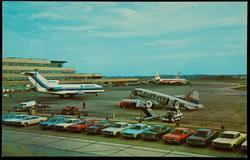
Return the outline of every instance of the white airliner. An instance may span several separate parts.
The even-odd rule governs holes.
[[[59,81],[57,80],[48,80],[46,79],[37,72],[32,71],[34,72],[23,72],[20,74],[28,75],[28,78],[38,91],[41,92],[56,95],[60,95],[60,97],[63,97],[65,95],[69,95],[69,97],[72,97],[76,95],[89,94],[97,94],[104,91],[103,87],[99,85],[95,84],[59,84]]]
[[[155,77],[155,81],[159,84],[173,84],[178,85],[183,84],[187,84],[191,83],[189,81],[185,79],[181,79],[180,76],[180,71],[177,75],[176,78],[168,79],[164,79],[160,78],[160,76],[158,72],[156,72]]]

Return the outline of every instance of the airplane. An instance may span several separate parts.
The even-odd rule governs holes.
[[[190,84],[190,83],[189,81],[185,79],[181,79],[180,76],[180,71],[175,78],[169,79],[164,79],[160,78],[160,75],[157,71],[155,74],[155,79],[154,79],[157,84],[167,84],[165,85],[173,84],[177,85],[184,84]]]
[[[27,75],[28,77],[28,78],[35,87],[37,90],[37,91],[54,95],[59,95],[60,97],[64,97],[64,95],[69,95],[69,97],[74,97],[75,95],[90,94],[94,94],[99,95],[97,94],[104,91],[104,90],[102,86],[95,84],[59,84],[59,81],[57,80],[48,80],[46,79],[41,75],[37,72],[31,71],[33,72],[23,72],[20,74]]]
[[[204,107],[203,105],[199,103],[199,93],[196,91],[192,91],[188,92],[188,94],[184,96],[182,95],[177,96],[173,96],[166,94],[161,93],[150,90],[139,88],[135,88],[135,89],[131,91],[130,97],[134,99],[142,100],[142,99],[146,101],[145,103],[146,107],[151,108],[149,107],[160,105],[167,106],[170,101],[175,102],[173,101],[177,101],[179,103],[180,107],[185,107],[187,111],[188,110],[192,110]]]

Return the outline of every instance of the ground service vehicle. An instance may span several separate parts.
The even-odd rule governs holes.
[[[25,114],[21,114],[23,115],[18,115],[14,118],[5,119],[3,122],[4,124],[8,124],[13,125],[15,121],[17,121],[21,119],[25,119],[25,118],[30,116],[26,114]]]
[[[130,127],[132,125],[126,122],[116,122],[116,123],[109,125],[111,126],[101,130],[101,134],[107,136],[119,136],[121,131]]]
[[[101,134],[101,130],[110,126],[112,124],[108,121],[99,121],[94,125],[92,125],[86,128],[86,132],[89,134]]]
[[[187,144],[197,146],[206,146],[211,143],[213,142],[211,141],[218,137],[218,132],[214,131],[211,129],[204,128],[200,128],[195,131],[197,132],[187,138],[186,140]]]
[[[69,131],[78,132],[84,132],[86,128],[92,125],[96,124],[96,121],[92,120],[84,120],[75,124],[70,125],[68,128]]]
[[[39,127],[43,129],[50,129],[54,128],[55,123],[56,124],[65,122],[67,119],[65,117],[61,116],[55,116],[50,118],[48,119],[50,120],[43,122],[39,123]]]
[[[36,105],[36,101],[30,101],[28,102],[23,102],[13,107],[13,109],[15,109],[17,111],[28,111],[29,108],[35,106]]]
[[[171,130],[171,128],[166,126],[167,125],[154,125],[152,126],[148,129],[143,132],[142,131],[141,137],[146,140],[157,140],[161,139],[161,137],[165,134],[170,132]]]
[[[79,112],[79,108],[78,108],[74,106],[67,106],[63,108],[61,112],[61,114],[66,115],[77,115]]]
[[[126,138],[135,138],[135,139],[140,137],[142,132],[148,129],[150,126],[146,124],[132,124],[130,127],[122,131],[121,132],[121,136],[125,137]]]
[[[55,124],[54,127],[55,130],[66,130],[70,125],[75,124],[81,122],[81,120],[79,119],[73,118],[69,118],[71,119],[68,119],[65,121],[61,123]]]
[[[219,138],[214,139],[212,142],[212,146],[216,148],[223,149],[234,149],[238,146],[243,142],[246,140],[246,134],[241,133],[236,131],[225,131],[221,133],[220,133],[218,137]]]
[[[26,127],[30,125],[39,124],[39,122],[47,121],[48,119],[47,117],[43,117],[34,115],[30,115],[32,116],[29,116],[23,119],[18,120],[14,122],[14,125],[19,126],[21,126]]]
[[[174,128],[170,133],[163,135],[162,139],[166,142],[168,143],[172,143],[179,144],[185,141],[186,138],[195,133],[195,131],[189,128],[185,128],[177,127],[179,128]]]

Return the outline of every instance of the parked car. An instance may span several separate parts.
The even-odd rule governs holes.
[[[143,139],[148,140],[158,140],[165,134],[170,132],[171,130],[171,128],[165,125],[154,125],[152,126],[148,129],[143,132],[142,133],[141,135]]]
[[[81,122],[81,120],[79,119],[74,118],[69,118],[71,119],[67,119],[65,122],[59,123],[54,125],[54,129],[57,130],[66,130],[70,125],[75,124]]]
[[[126,122],[116,122],[116,123],[109,125],[111,126],[101,130],[101,134],[107,136],[119,136],[121,131],[130,127],[131,124],[130,124]]]
[[[220,133],[218,137],[217,139],[216,137],[216,139],[212,141],[212,146],[216,148],[223,149],[234,149],[238,146],[243,142],[246,140],[246,134],[241,133],[237,131],[225,131],[221,133]]]
[[[65,122],[67,119],[65,117],[61,116],[55,116],[50,118],[49,117],[48,121],[43,122],[39,123],[39,127],[43,129],[50,129],[54,128],[55,123],[56,124]]]
[[[15,118],[17,117],[17,114],[13,113],[9,113],[2,115],[2,123],[5,121],[3,120]]]
[[[196,130],[196,133],[195,133],[189,137],[188,137],[186,141],[188,143],[186,144],[197,146],[206,146],[212,143],[212,139],[213,140],[218,137],[218,132],[215,131],[211,129],[204,128],[200,128]]]
[[[244,152],[247,152],[247,140],[246,140],[242,143],[241,148]]]
[[[168,143],[172,143],[179,144],[185,141],[186,138],[195,133],[195,131],[189,128],[185,128],[177,127],[179,128],[174,128],[170,133],[163,135],[162,139],[166,142]]]
[[[31,115],[23,119],[18,120],[14,122],[14,125],[19,126],[28,127],[26,126],[38,124],[41,122],[49,120],[48,119],[47,117],[43,117],[35,115]]]
[[[97,121],[93,120],[85,119],[87,120],[83,120],[75,124],[70,125],[68,128],[69,131],[78,132],[84,132],[86,128],[97,123],[95,122]]]
[[[121,132],[121,136],[125,137],[126,138],[135,138],[135,139],[140,137],[142,132],[143,132],[149,128],[150,126],[146,124],[132,124],[130,127],[122,131]]]
[[[94,125],[92,125],[86,128],[86,132],[89,134],[101,134],[101,130],[110,126],[112,124],[110,122],[105,120],[106,121],[99,121]]]
[[[9,118],[4,120],[3,123],[9,125],[13,125],[15,121],[17,121],[21,119],[23,119],[27,117],[29,117],[29,115],[25,114],[20,114],[22,115],[18,115],[14,118]]]

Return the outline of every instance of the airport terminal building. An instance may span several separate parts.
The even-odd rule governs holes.
[[[103,79],[102,74],[98,73],[76,73],[75,68],[67,68],[62,66],[67,61],[61,61],[42,59],[32,59],[22,58],[10,57],[8,58],[2,58],[2,89],[6,89],[23,90],[33,86],[31,84],[28,80],[26,76],[19,74],[22,72],[38,70],[40,74],[44,76],[47,80],[59,80],[59,83],[96,83],[102,85],[119,85],[127,83],[138,83],[138,79],[134,78],[114,79]]]

